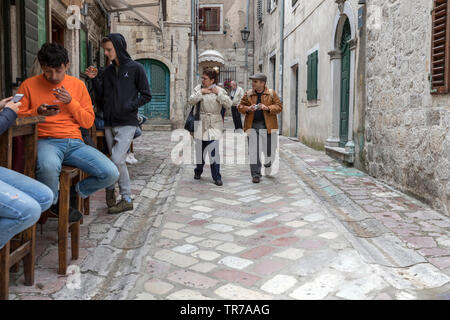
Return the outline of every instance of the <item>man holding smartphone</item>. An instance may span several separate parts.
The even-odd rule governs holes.
[[[71,189],[71,199],[69,217],[70,223],[82,219],[82,215],[76,208],[76,195],[85,198],[97,191],[117,181],[119,175],[116,166],[102,153],[96,149],[83,143],[80,127],[88,129],[92,127],[94,120],[94,113],[91,99],[84,83],[78,79],[66,74],[70,66],[67,50],[59,44],[53,43],[48,43],[43,45],[38,54],[38,59],[44,74],[26,79],[19,88],[18,93],[23,94],[22,105],[19,111],[20,117],[41,115],[46,116],[46,122],[38,124],[38,150],[36,170],[36,179],[46,185],[53,191],[54,197],[52,212],[58,215],[58,198],[59,176],[63,164],[79,168],[90,176],[79,182]]]
[[[278,96],[274,90],[266,87],[267,78],[263,73],[258,73],[248,78],[252,80],[252,89],[247,92],[242,99],[238,107],[239,112],[245,114],[244,130],[249,136],[249,146],[250,166],[253,183],[259,183],[261,178],[261,168],[260,155],[261,151],[265,154],[266,162],[264,165],[267,169],[271,167],[275,154],[277,138],[276,134],[278,126],[277,114],[282,111],[282,104]]]

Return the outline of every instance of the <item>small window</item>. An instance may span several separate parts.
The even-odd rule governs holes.
[[[275,9],[277,4],[277,0],[267,0],[267,11],[270,12]]]
[[[309,101],[313,101],[317,100],[318,96],[318,51],[314,52],[308,56],[307,67],[307,100]]]
[[[206,32],[220,32],[221,30],[221,8],[219,7],[202,7],[199,12],[200,26],[200,30]]]

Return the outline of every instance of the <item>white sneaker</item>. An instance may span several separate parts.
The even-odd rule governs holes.
[[[133,153],[129,153],[127,156],[126,161],[126,163],[130,164],[134,164],[138,163],[138,160],[135,158]]]

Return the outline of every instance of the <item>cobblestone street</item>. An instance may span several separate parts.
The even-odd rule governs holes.
[[[33,287],[23,286],[22,270],[11,278],[10,299],[325,299],[450,299],[450,219],[412,198],[394,190],[358,170],[344,167],[321,152],[315,151],[285,137],[280,137],[280,153],[279,172],[273,176],[264,176],[259,184],[252,184],[248,165],[221,165],[224,187],[213,185],[208,165],[199,181],[193,179],[193,165],[174,165],[169,157],[176,142],[170,142],[170,132],[144,132],[143,136],[135,141],[135,153],[139,163],[130,167],[135,197],[135,210],[118,216],[108,216],[103,191],[91,198],[91,215],[86,217],[81,228],[82,241],[79,260],[71,262],[67,276],[57,276],[56,220],[44,225],[42,236],[38,227],[36,283]],[[227,119],[228,129],[233,124]]]

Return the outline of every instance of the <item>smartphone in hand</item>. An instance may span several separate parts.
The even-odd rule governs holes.
[[[19,102],[23,99],[24,95],[25,94],[17,94],[13,97],[12,101],[15,103]]]
[[[58,105],[43,105],[45,106],[47,110],[60,110],[60,106]]]

